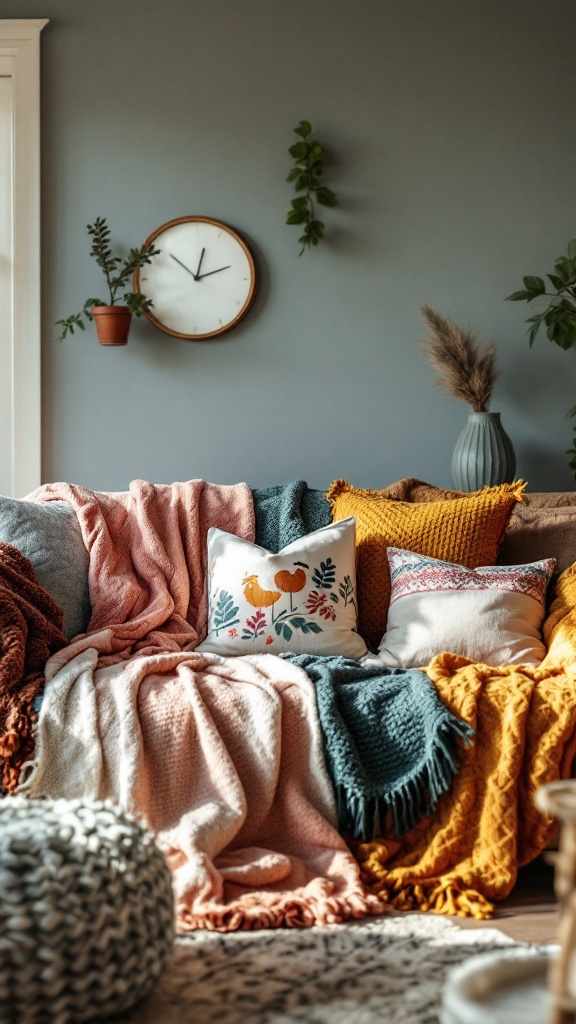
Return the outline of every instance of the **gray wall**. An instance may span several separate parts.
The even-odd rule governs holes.
[[[433,386],[434,373],[417,348],[422,301],[497,341],[501,373],[493,403],[516,447],[519,471],[533,490],[574,488],[564,454],[572,439],[566,412],[576,401],[576,358],[541,339],[529,350],[524,323],[529,307],[503,301],[527,273],[546,273],[576,231],[574,126],[576,7],[570,0],[203,0],[2,0],[0,17],[49,17],[43,36],[43,475],[101,489],[123,489],[133,477],[163,482],[194,477],[259,486],[300,477],[319,487],[341,476],[360,486],[380,486],[409,474],[448,486],[451,452],[469,410]],[[172,338],[137,320],[126,349],[99,348],[93,328],[57,346],[53,321],[76,310],[99,286],[99,272],[89,257],[85,225],[99,214],[107,217],[118,246],[138,245],[160,223],[191,212],[224,220],[244,234],[256,254],[261,288],[246,321],[220,341],[190,343]],[[298,259],[297,229],[283,225],[292,187],[285,183],[293,126],[306,117],[332,153],[325,179],[341,196],[341,208],[326,212],[328,242]]]

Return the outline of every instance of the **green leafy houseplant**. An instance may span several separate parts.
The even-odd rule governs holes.
[[[118,306],[122,304],[135,316],[141,316],[152,306],[152,302],[139,292],[126,291],[122,295],[120,304],[118,294],[124,289],[136,270],[151,262],[159,252],[152,244],[130,249],[128,256],[124,257],[113,254],[110,245],[110,231],[105,218],[98,217],[93,224],[87,225],[87,230],[92,239],[90,254],[96,261],[104,275],[108,292],[108,302],[96,297],[86,299],[81,311],[56,322],[63,329],[57,340],[61,341],[69,334],[74,334],[75,329],[85,330],[84,320],[91,321],[93,317],[92,311],[94,307]]]
[[[548,299],[547,305],[542,311],[528,318],[526,322],[530,325],[528,333],[531,347],[542,325],[545,325],[548,339],[566,351],[576,345],[576,239],[572,239],[568,245],[566,253],[555,261],[554,272],[546,275],[554,291],[549,289],[542,276],[527,276],[523,278],[524,289],[512,293],[507,299],[513,301],[525,301],[530,302],[536,299]],[[576,426],[572,448],[565,453],[569,456],[568,463],[576,479]],[[570,417],[576,417],[576,405],[566,414]]]
[[[548,291],[544,279],[539,276],[527,276],[523,278],[524,288],[507,296],[507,300],[528,302],[543,297],[549,300],[543,311],[528,318],[526,322],[530,324],[528,342],[532,345],[541,326],[545,325],[548,339],[566,350],[576,345],[576,238],[568,244],[567,254],[560,257],[555,261],[555,272],[546,275],[555,291]]]
[[[303,233],[299,239],[301,246],[300,255],[308,248],[316,246],[324,236],[325,224],[317,218],[315,212],[315,202],[322,206],[333,207],[338,206],[338,199],[335,193],[323,183],[323,163],[325,151],[318,141],[311,137],[312,129],[310,122],[303,119],[293,131],[300,139],[288,149],[294,160],[294,165],[287,177],[287,181],[294,182],[294,190],[301,195],[291,201],[291,209],[286,218],[286,223],[290,225],[303,225]]]

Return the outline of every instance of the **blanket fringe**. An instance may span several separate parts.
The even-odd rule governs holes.
[[[427,879],[423,881],[414,881],[404,884],[401,888],[388,882],[385,878],[371,885],[372,891],[377,894],[383,905],[388,909],[396,911],[413,911],[430,912],[441,915],[465,917],[472,917],[478,920],[487,920],[493,916],[495,909],[494,905],[477,891],[467,887],[456,878],[444,879]]]
[[[22,768],[29,763],[34,754],[36,727],[38,716],[32,707],[32,698],[23,703],[21,707],[13,707],[7,719],[4,731],[0,737],[0,778],[1,788],[4,793],[13,794],[18,790],[22,776]]]
[[[278,894],[262,892],[242,898],[229,906],[210,906],[197,915],[186,906],[177,907],[177,931],[207,930],[227,932],[231,931],[285,928],[308,928],[317,925],[339,924],[346,921],[362,919],[368,916],[381,916],[392,910],[377,897],[359,888],[345,897],[317,896],[298,897],[291,894],[278,898]]]
[[[352,791],[342,782],[335,786],[338,818],[340,830],[364,841],[370,841],[374,836],[390,834],[398,836],[406,833],[423,818],[435,810],[439,800],[450,788],[453,778],[459,767],[458,738],[468,745],[472,742],[473,731],[469,724],[452,716],[449,720],[442,721],[438,727],[430,755],[417,773],[386,793],[374,795]],[[392,816],[391,827],[387,827],[387,820]]]

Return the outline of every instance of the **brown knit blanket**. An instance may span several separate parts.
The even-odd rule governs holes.
[[[44,688],[44,666],[48,658],[66,645],[67,641],[62,631],[63,613],[51,597],[38,583],[32,563],[16,548],[0,541],[0,775],[3,791],[12,792],[16,787],[22,763],[33,756],[34,748],[33,727],[36,717],[33,708],[34,697]]]

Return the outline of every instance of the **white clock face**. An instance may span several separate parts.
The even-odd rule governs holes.
[[[185,217],[165,225],[148,238],[160,252],[149,265],[143,267],[136,278],[136,288],[154,303],[147,317],[165,332],[187,339],[204,338],[218,335],[228,330],[241,320],[248,311],[254,297],[255,275],[253,258],[244,241],[229,227],[219,222],[200,217]]]

